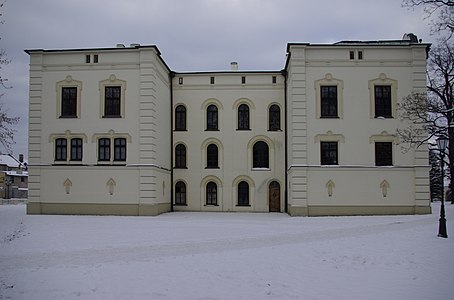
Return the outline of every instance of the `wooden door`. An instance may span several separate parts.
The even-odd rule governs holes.
[[[270,183],[269,188],[269,212],[280,212],[280,185],[278,182],[274,181]]]

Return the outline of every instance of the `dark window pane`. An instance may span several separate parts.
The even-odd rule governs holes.
[[[77,87],[64,87],[62,88],[61,107],[61,117],[77,117]]]
[[[107,117],[120,117],[121,115],[121,87],[119,86],[108,86],[106,87],[105,88],[105,107],[104,116]]]
[[[250,129],[249,124],[249,107],[245,104],[243,104],[239,106],[238,111],[238,129],[241,130],[246,130]]]
[[[110,161],[110,139],[108,138],[102,138],[98,140],[98,160],[101,161]]]
[[[320,87],[321,97],[321,117],[338,117],[338,109],[337,90],[337,86],[322,86]]]
[[[114,139],[114,161],[126,161],[126,139],[124,138],[118,138]]]
[[[207,109],[207,130],[218,130],[218,108],[214,105],[209,105]]]
[[[219,166],[218,163],[218,147],[214,144],[209,144],[207,148],[207,168],[216,168]]]
[[[78,138],[74,138],[72,139],[71,140],[71,153],[70,160],[73,161],[80,161],[82,160],[83,150],[83,143],[82,139]]]
[[[180,205],[185,205],[186,203],[186,185],[184,182],[180,181],[176,183],[175,188],[175,204]]]
[[[206,204],[209,205],[217,205],[217,187],[216,183],[212,182],[209,182],[206,187]]]
[[[392,111],[391,90],[391,86],[387,85],[385,86],[375,86],[375,117],[383,117],[388,118],[392,117]]]
[[[238,184],[238,205],[241,206],[248,206],[249,204],[249,185],[247,182],[243,181]]]
[[[375,142],[375,160],[376,166],[389,166],[393,165],[392,150],[392,142]]]
[[[66,161],[67,159],[67,139],[63,138],[58,138],[60,139],[56,139],[55,144],[55,160],[58,161]]]
[[[271,131],[275,131],[280,130],[280,109],[278,105],[272,105],[269,109],[269,130]]]
[[[321,142],[321,164],[324,165],[337,165],[338,163],[338,143],[336,142]]]
[[[175,130],[179,131],[183,131],[186,130],[186,108],[182,105],[180,105],[176,107],[175,112]]]
[[[181,144],[178,144],[175,149],[175,168],[186,168],[186,149],[185,145]]]
[[[269,150],[268,146],[265,142],[261,141],[254,143],[253,150],[253,168],[269,168]]]

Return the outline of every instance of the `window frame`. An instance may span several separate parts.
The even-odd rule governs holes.
[[[111,160],[111,138],[103,137],[98,139],[97,144],[98,154],[97,158],[98,162],[110,162]]]
[[[334,78],[331,73],[327,73],[324,78],[315,81],[314,83],[316,102],[316,117],[319,119],[343,119],[343,96],[344,84],[343,80],[338,79]],[[326,116],[322,115],[322,87],[336,87],[337,93],[337,116]]]
[[[181,180],[180,180],[175,183],[175,199],[174,204],[178,206],[178,205],[185,206],[187,205],[187,186],[185,182]]]
[[[187,129],[187,110],[185,106],[181,104],[180,104],[175,107],[175,119],[174,130],[177,131],[186,131]]]
[[[250,189],[249,184],[248,182],[243,180],[244,181],[239,182],[237,186],[237,206],[250,206]]]
[[[320,118],[339,118],[338,109],[338,85],[320,85]]]
[[[276,104],[271,104],[268,110],[268,131],[281,131],[281,111],[280,106]],[[273,110],[274,108],[274,112]],[[276,124],[277,122],[277,126]]]
[[[126,81],[119,79],[113,74],[108,77],[110,78],[99,82],[100,102],[100,118],[104,119],[119,118],[125,118],[125,107],[126,97],[125,99],[126,91]],[[106,102],[106,90],[109,88],[119,88],[118,109],[118,115],[116,110],[115,114],[111,113],[106,113],[108,108]]]
[[[320,164],[323,165],[339,165],[339,142],[337,141],[320,141]]]
[[[80,118],[81,106],[82,81],[74,80],[69,74],[65,79],[57,82],[56,85],[56,89],[57,93],[56,94],[57,98],[56,103],[57,103],[56,112],[57,118],[62,119]],[[68,89],[66,88],[76,89],[76,98],[72,100],[75,101],[73,114],[68,114],[64,113],[64,104],[63,98],[64,96],[63,89]]]
[[[175,145],[175,157],[174,168],[177,169],[186,169],[187,167],[187,148],[185,144],[181,143]]]
[[[393,142],[389,141],[375,141],[374,143],[375,155],[375,166],[393,166]]]
[[[247,103],[243,103],[238,106],[237,113],[237,130],[250,130],[250,110],[249,105],[245,104]]]
[[[219,109],[217,105],[213,104],[209,104],[206,109],[206,131],[219,131]]]
[[[377,118],[381,117],[386,118],[393,118],[392,109],[392,98],[391,91],[392,89],[391,85],[374,85],[374,104],[375,108],[374,110],[375,114],[374,117]]]
[[[130,135],[126,133],[117,133],[110,129],[108,133],[97,133],[93,135],[92,140],[93,143],[96,143],[97,151],[97,161],[99,165],[125,165],[128,159],[128,143],[132,143],[132,139]],[[103,144],[100,150],[100,140],[109,140],[109,146]],[[107,152],[107,146],[109,153],[109,159],[106,158],[104,154],[108,153]],[[118,142],[116,146],[116,141],[124,140],[124,143],[118,144]],[[104,153],[100,154],[103,149]],[[117,156],[120,155],[120,157]]]
[[[218,206],[218,188],[217,183],[213,181],[209,181],[205,186],[205,193],[206,205],[209,206]],[[213,200],[214,198],[214,202]]]
[[[70,161],[82,161],[83,159],[83,139],[78,137],[76,138],[71,138],[70,141]]]
[[[212,168],[219,168],[219,148],[216,144],[212,143],[210,143],[206,148],[206,154],[207,158],[206,159],[206,167],[207,169]]]
[[[117,162],[121,161],[122,162],[126,161],[127,155],[127,139],[123,137],[117,137],[113,139],[114,143],[113,142],[114,152],[113,150],[114,154],[113,160]]]
[[[369,80],[370,104],[370,118],[372,119],[383,118],[387,119],[388,118],[395,118],[397,115],[397,93],[398,85],[397,80],[392,79],[387,77],[387,74],[381,73],[378,78]],[[390,104],[389,102],[390,108],[390,114],[388,115],[379,116],[376,111],[377,110],[376,101],[376,86],[390,86]]]
[[[68,157],[68,139],[66,138],[56,138],[55,141],[55,146],[54,161],[59,162],[66,162]],[[62,143],[64,140],[64,146]]]
[[[270,148],[267,142],[266,142],[262,140],[258,140],[253,144],[252,149],[252,168],[255,169],[269,169],[270,167]]]

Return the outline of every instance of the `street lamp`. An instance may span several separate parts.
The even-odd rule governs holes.
[[[441,196],[441,206],[440,210],[439,229],[438,237],[448,238],[447,237],[446,220],[445,216],[444,197],[444,160],[445,150],[447,146],[448,142],[448,140],[446,137],[442,136],[437,139],[437,144],[440,152],[441,166],[441,178],[442,176],[441,187],[442,191]]]

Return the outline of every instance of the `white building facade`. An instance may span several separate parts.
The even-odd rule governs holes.
[[[291,215],[311,216],[325,215],[412,214],[430,213],[428,151],[426,147],[404,151],[395,130],[407,126],[398,118],[397,103],[413,91],[425,91],[426,51],[430,45],[408,40],[368,42],[343,42],[331,45],[287,44],[287,64],[282,71],[239,71],[233,62],[230,72],[174,72],[166,64],[155,46],[119,45],[115,48],[59,50],[27,50],[30,60],[29,199],[27,210],[29,214],[90,214],[155,215],[169,211],[287,212]]]

